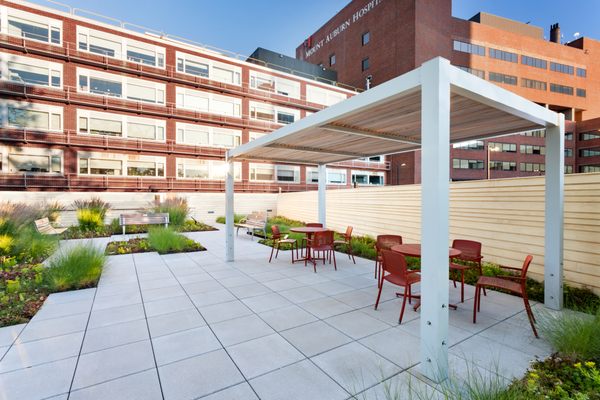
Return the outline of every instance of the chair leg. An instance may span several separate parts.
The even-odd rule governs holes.
[[[337,266],[336,263],[335,252],[333,249],[331,252],[333,259],[334,266],[334,270],[338,271],[337,270]]]
[[[377,297],[374,309],[377,310],[381,295],[382,291],[382,284],[379,288]]]
[[[479,266],[480,277],[481,276],[483,276],[483,271],[482,266],[480,261]],[[486,290],[484,286],[483,288],[483,292],[484,296],[487,296]]]
[[[348,250],[351,256],[353,263],[356,264],[352,246],[351,241],[350,241],[348,245]]]
[[[480,312],[481,308],[481,291],[485,289],[485,287],[480,287],[479,290],[477,298],[477,311]]]
[[[461,303],[464,303],[464,270],[461,270]]]
[[[274,248],[275,245],[273,243],[269,259],[269,264],[271,261],[273,256]]]
[[[525,306],[525,308],[529,321],[533,331],[536,338],[539,338],[535,325],[535,318],[532,311],[528,298],[526,294],[524,294],[523,298]]]
[[[412,304],[412,286],[410,285],[408,285],[408,301],[409,305]]]
[[[475,292],[475,297],[473,307],[473,322],[475,325],[476,321],[477,307],[478,303],[478,299],[479,295],[480,287],[479,285],[476,285]]]
[[[399,320],[398,324],[401,324],[402,322],[404,312],[405,308],[408,291],[408,285],[404,287],[404,290],[403,301],[399,318]]]
[[[279,254],[280,246],[279,248],[280,244],[278,242],[277,244],[277,248],[275,256],[276,259],[278,256],[278,252]]]
[[[291,254],[292,262],[293,264],[295,260],[294,259],[294,245],[295,244],[291,243],[291,248],[290,250]]]

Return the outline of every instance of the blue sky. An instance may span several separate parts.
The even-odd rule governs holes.
[[[96,12],[125,21],[193,40],[200,43],[249,56],[256,47],[263,47],[293,56],[296,46],[347,4],[350,0],[252,0],[248,1],[232,0],[227,2],[203,0],[60,0],[72,6]],[[467,19],[481,10],[543,27],[547,36],[550,24],[560,22],[564,41],[571,41],[576,31],[585,36],[600,39],[600,24],[597,19],[600,14],[600,0],[453,0],[453,16]],[[36,3],[45,4],[44,0],[35,0]]]

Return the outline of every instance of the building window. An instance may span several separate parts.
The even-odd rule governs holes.
[[[346,99],[347,99],[347,94],[311,85],[306,85],[306,100],[310,102],[323,105],[330,106]]]
[[[180,52],[176,52],[176,68],[178,72],[210,79],[234,85],[241,85],[241,68],[236,66],[200,57]]]
[[[285,183],[300,183],[300,167],[298,166],[263,164],[250,164],[250,180],[255,181],[273,181]]]
[[[370,62],[368,57],[364,59],[363,59],[361,63],[362,72],[368,70],[370,66]]]
[[[60,88],[62,85],[62,65],[57,63],[49,62],[44,60],[25,57],[4,53],[0,53],[0,75],[3,79],[7,79],[11,81],[27,85],[31,85]]]
[[[40,174],[62,174],[62,168],[63,152],[60,150],[36,148],[17,147],[13,148],[9,147],[7,148],[0,148],[0,170],[2,170],[2,154],[7,155],[7,169],[2,172],[15,173]]]
[[[165,157],[139,156],[131,156],[123,154],[99,153],[94,153],[78,152],[78,170],[80,175],[97,175],[120,176],[149,177],[165,177]]]
[[[329,64],[330,66],[334,66],[336,63],[336,56],[335,54],[331,54],[329,57]]]
[[[456,169],[484,169],[484,161],[482,160],[477,160],[459,159],[455,158],[451,161],[453,161],[453,168]]]
[[[180,108],[204,112],[228,116],[241,117],[241,99],[237,98],[210,93],[197,90],[188,89],[177,87],[176,90],[176,106]]]
[[[266,103],[250,102],[250,118],[253,119],[260,120],[282,124],[289,124],[301,118],[298,110],[275,106]]]
[[[571,165],[566,165],[565,164],[564,169],[565,174],[572,174],[573,172],[573,166]]]
[[[484,142],[480,140],[471,140],[473,141],[462,142],[454,144],[453,143],[453,148],[457,149],[468,150],[483,150],[484,148]]]
[[[453,49],[456,51],[472,54],[483,56],[485,56],[485,47],[483,46],[478,45],[460,41],[454,39],[453,44]]]
[[[477,76],[482,79],[485,79],[485,71],[471,68],[470,67],[462,66],[458,66],[458,68],[459,68],[476,76]]]
[[[163,84],[117,75],[110,74],[93,70],[78,69],[78,91],[81,92],[113,97],[125,98],[129,100],[146,102],[157,104],[164,104],[165,100],[165,85]]]
[[[488,76],[490,81],[502,83],[512,85],[517,85],[517,78],[518,77],[494,72],[489,72]]]
[[[573,149],[571,148],[565,148],[564,151],[564,156],[567,157],[572,157],[573,155]]]
[[[562,64],[553,62],[551,62],[550,65],[550,70],[552,71],[573,75],[574,73],[574,67],[569,65]]]
[[[586,89],[577,88],[576,91],[576,95],[579,97],[586,97]]]
[[[232,148],[241,144],[241,131],[200,125],[177,123],[176,128],[176,143],[198,146],[207,146],[225,148]]]
[[[8,34],[10,35],[43,42],[60,45],[61,39],[62,21],[50,19],[42,16],[11,8],[7,8],[8,17],[7,18]]]
[[[190,179],[219,180],[225,180],[227,171],[227,165],[224,161],[210,160],[200,160],[194,159],[176,158],[177,170],[177,178]],[[234,166],[234,180],[241,180],[241,163],[235,161]]]
[[[545,155],[545,146],[535,145],[520,145],[520,153],[524,154],[541,155]]]
[[[363,33],[361,39],[362,46],[363,46],[367,45],[370,41],[370,31]]]
[[[579,152],[580,157],[593,157],[600,156],[600,149],[580,149]]]
[[[524,87],[532,89],[540,90],[545,91],[547,90],[547,83],[545,82],[529,79],[525,78],[521,78],[521,86]]]
[[[528,131],[521,133],[524,136],[534,137],[545,138],[546,134],[544,133],[546,133],[544,129],[540,129],[538,130]]]
[[[332,185],[347,185],[347,171],[344,169],[333,169],[327,168],[326,172],[327,176],[327,184]],[[306,182],[310,184],[311,183],[318,184],[318,169],[316,168],[306,167]]]
[[[297,166],[277,165],[275,166],[276,174],[276,182],[295,183],[299,183],[300,179],[300,168]]]
[[[565,133],[564,138],[565,136],[565,140],[573,140],[573,134],[572,132],[569,132]]]
[[[541,173],[545,172],[545,164],[541,163],[520,163],[520,171],[523,172],[532,172]]]
[[[600,131],[595,131],[597,132],[584,132],[579,134],[579,140],[583,141],[590,140],[600,139]]]
[[[587,76],[587,72],[585,68],[577,68],[576,71],[577,76],[580,77],[585,78]]]
[[[533,57],[522,55],[521,58],[521,64],[530,66],[542,69],[547,69],[547,61],[545,60]]]
[[[119,114],[115,114],[85,110],[78,110],[78,133],[84,134],[121,137],[135,139],[165,141],[165,129],[166,125],[165,121]]]
[[[516,63],[518,62],[518,55],[514,53],[496,49],[490,48],[489,51],[489,56],[492,58],[499,59],[505,61]]]
[[[300,98],[300,82],[295,81],[262,73],[251,71],[250,74],[250,86],[255,89],[290,97],[295,98]]]
[[[492,151],[506,152],[511,153],[516,153],[517,149],[516,144],[512,143],[498,143],[490,142],[488,145]]]
[[[600,165],[581,165],[583,166],[579,166],[579,172],[584,173],[596,172],[600,172]]]
[[[34,130],[47,131],[61,131],[62,127],[63,111],[62,107],[50,106],[39,104],[27,104],[6,101],[0,105],[0,115],[6,115],[6,118],[2,118],[2,126],[8,128],[13,128]]]
[[[573,95],[573,87],[567,86],[551,83],[550,86],[550,91],[563,94],[569,95]]]
[[[379,172],[365,171],[355,171],[353,170],[351,174],[352,182],[353,185],[357,185],[361,186],[365,185],[374,186],[380,186],[384,185],[384,177],[383,173]]]
[[[489,168],[492,170],[513,171],[517,170],[516,162],[506,161],[492,161],[489,164]]]

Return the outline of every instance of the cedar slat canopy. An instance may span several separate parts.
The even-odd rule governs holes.
[[[423,374],[439,382],[448,376],[447,348],[448,318],[448,227],[449,149],[451,143],[494,137],[540,128],[546,128],[546,176],[545,305],[558,310],[562,305],[562,234],[564,143],[564,117],[502,88],[453,66],[444,58],[435,58],[412,71],[294,123],[281,128],[268,135],[228,151],[229,170],[226,183],[227,201],[227,259],[233,262],[233,161],[245,159],[319,165],[319,217],[322,224],[326,222],[325,196],[326,180],[326,164],[366,157],[422,149],[422,266],[421,357]]]

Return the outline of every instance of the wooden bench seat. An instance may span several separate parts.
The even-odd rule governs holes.
[[[131,214],[121,214],[119,217],[119,222],[123,230],[123,234],[127,233],[126,232],[126,226],[133,225],[163,225],[168,228],[169,220],[169,213],[148,213],[144,214],[140,213],[133,213]]]
[[[35,225],[38,232],[44,235],[57,235],[62,233],[68,229],[66,228],[56,228],[51,225],[48,218],[44,218],[36,220],[35,221]]]
[[[257,230],[263,232],[263,235],[266,239],[266,234],[267,216],[266,212],[253,212],[246,217],[242,219],[239,223],[233,224],[237,228],[236,232],[236,236],[239,232],[239,229],[246,229],[247,232],[251,233],[253,241],[255,231]]]

